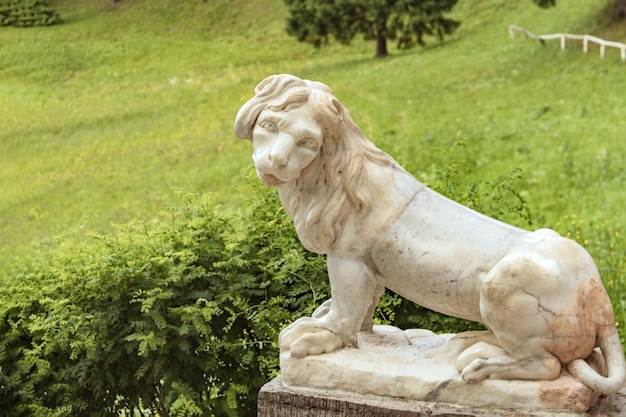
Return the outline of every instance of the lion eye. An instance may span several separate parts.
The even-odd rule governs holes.
[[[310,149],[315,150],[317,149],[317,143],[314,139],[310,138],[306,138],[300,141],[300,146]]]
[[[276,126],[273,122],[269,121],[262,121],[259,126],[266,130],[272,132],[276,131]]]

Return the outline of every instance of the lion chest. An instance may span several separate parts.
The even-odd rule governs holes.
[[[423,306],[442,313],[481,322],[479,309],[480,285],[493,266],[509,251],[512,241],[523,231],[489,218],[451,201],[427,188],[418,194],[374,244],[371,255],[383,285],[404,297]]]

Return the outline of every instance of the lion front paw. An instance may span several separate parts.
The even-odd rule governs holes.
[[[280,352],[290,351],[292,357],[298,358],[332,352],[342,347],[344,344],[341,338],[330,330],[320,326],[319,321],[313,318],[307,317],[298,320],[281,332],[279,338]]]

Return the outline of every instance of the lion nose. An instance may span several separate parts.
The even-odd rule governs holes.
[[[270,162],[271,162],[273,166],[281,167],[285,167],[288,163],[288,161],[284,154],[281,152],[272,152],[268,154],[268,158]]]

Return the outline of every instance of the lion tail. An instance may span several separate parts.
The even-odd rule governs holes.
[[[606,395],[614,394],[620,390],[624,385],[626,381],[626,363],[624,357],[624,353],[621,346],[619,335],[615,326],[607,326],[602,328],[598,335],[598,345],[606,362],[607,376],[601,375],[597,372],[583,359],[578,359],[573,361],[568,364],[568,369],[570,373],[584,384],[588,386],[594,390]]]

